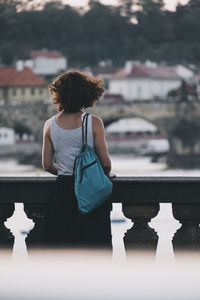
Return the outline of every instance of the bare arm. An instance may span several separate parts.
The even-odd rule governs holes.
[[[95,116],[92,117],[94,139],[94,143],[95,151],[100,161],[104,171],[106,175],[109,175],[111,170],[111,162],[108,151],[105,138],[105,131],[103,123],[101,119]]]
[[[44,170],[47,171],[52,174],[57,175],[58,171],[56,164],[54,162],[54,150],[50,136],[50,129],[49,120],[47,120],[44,126],[43,134],[43,138],[42,157],[42,165]]]

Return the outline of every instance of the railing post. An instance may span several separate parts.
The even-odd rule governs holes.
[[[194,204],[182,205],[172,204],[172,210],[174,218],[178,220],[182,225],[177,231],[174,236],[172,242],[174,251],[200,251],[200,226],[199,228],[200,220],[200,205],[192,205]]]
[[[9,229],[5,227],[4,222],[13,215],[14,209],[14,203],[12,204],[13,203],[8,204],[2,203],[0,205],[0,248],[13,248],[14,241],[14,237]]]
[[[47,211],[48,207],[47,204],[42,204],[44,203],[38,204],[29,204],[25,203],[24,206],[24,210],[28,218],[32,220],[35,224],[32,230],[31,230],[26,238],[26,243],[28,248],[35,247],[43,247],[45,244],[45,234],[47,223]]]
[[[125,247],[127,253],[134,251],[145,250],[155,252],[157,247],[158,240],[158,236],[154,229],[150,228],[148,224],[151,220],[153,218],[158,214],[159,210],[159,204],[147,205],[122,204],[122,209],[125,216],[130,219],[134,222],[133,226],[127,231],[124,237],[124,241]]]

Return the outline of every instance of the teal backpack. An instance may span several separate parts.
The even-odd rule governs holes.
[[[74,164],[74,168],[73,175],[75,176],[74,187],[75,193],[78,203],[78,208],[80,212],[84,214],[92,211],[103,203],[111,194],[113,185],[109,178],[105,174],[103,170],[100,162],[98,158],[94,152],[87,143],[87,132],[88,114],[85,114],[83,118],[82,127],[82,146],[80,154],[76,158]]]

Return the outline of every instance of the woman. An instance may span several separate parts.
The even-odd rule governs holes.
[[[79,154],[81,149],[82,135],[82,122],[83,114],[82,109],[93,106],[102,94],[104,92],[103,81],[98,78],[93,77],[77,70],[70,70],[58,76],[54,82],[49,85],[50,92],[53,96],[53,101],[57,106],[59,112],[45,123],[43,138],[42,161],[43,169],[55,175],[58,175],[54,192],[51,201],[49,213],[47,232],[47,242],[55,246],[59,245],[80,246],[98,246],[111,247],[111,237],[110,214],[111,206],[107,201],[91,213],[83,215],[78,211],[76,198],[74,192],[74,183],[73,172],[74,160]],[[102,120],[98,116],[89,115],[88,120],[88,143],[90,147],[94,149],[100,161],[106,175],[109,176],[111,169],[111,163],[106,145],[104,128]],[[56,157],[56,163],[53,161]]]

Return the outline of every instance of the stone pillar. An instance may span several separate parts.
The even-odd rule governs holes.
[[[5,227],[4,222],[6,222],[8,218],[9,218],[13,215],[14,209],[14,204],[7,204],[3,203],[5,204],[0,204],[0,248],[11,248],[12,250],[14,243],[14,237],[8,228]]]
[[[24,210],[28,218],[32,220],[35,224],[32,230],[31,230],[26,238],[26,243],[28,248],[38,247],[39,248],[44,246],[45,244],[45,234],[47,223],[46,225],[47,219],[47,211],[48,207],[47,204],[42,204],[37,203],[39,204],[24,204]]]
[[[182,225],[177,231],[174,236],[172,241],[174,252],[195,251],[200,251],[200,226],[199,228],[200,220],[200,205],[192,205],[194,204],[182,205],[172,204],[172,210],[174,218],[179,221]]]
[[[145,205],[122,204],[122,209],[124,214],[127,218],[131,219],[134,224],[126,233],[124,237],[124,242],[127,255],[128,254],[134,251],[139,251],[141,250],[146,251],[150,251],[154,253],[156,252],[158,240],[158,236],[154,229],[150,228],[148,224],[151,220],[153,218],[158,214],[159,210],[159,204]]]

